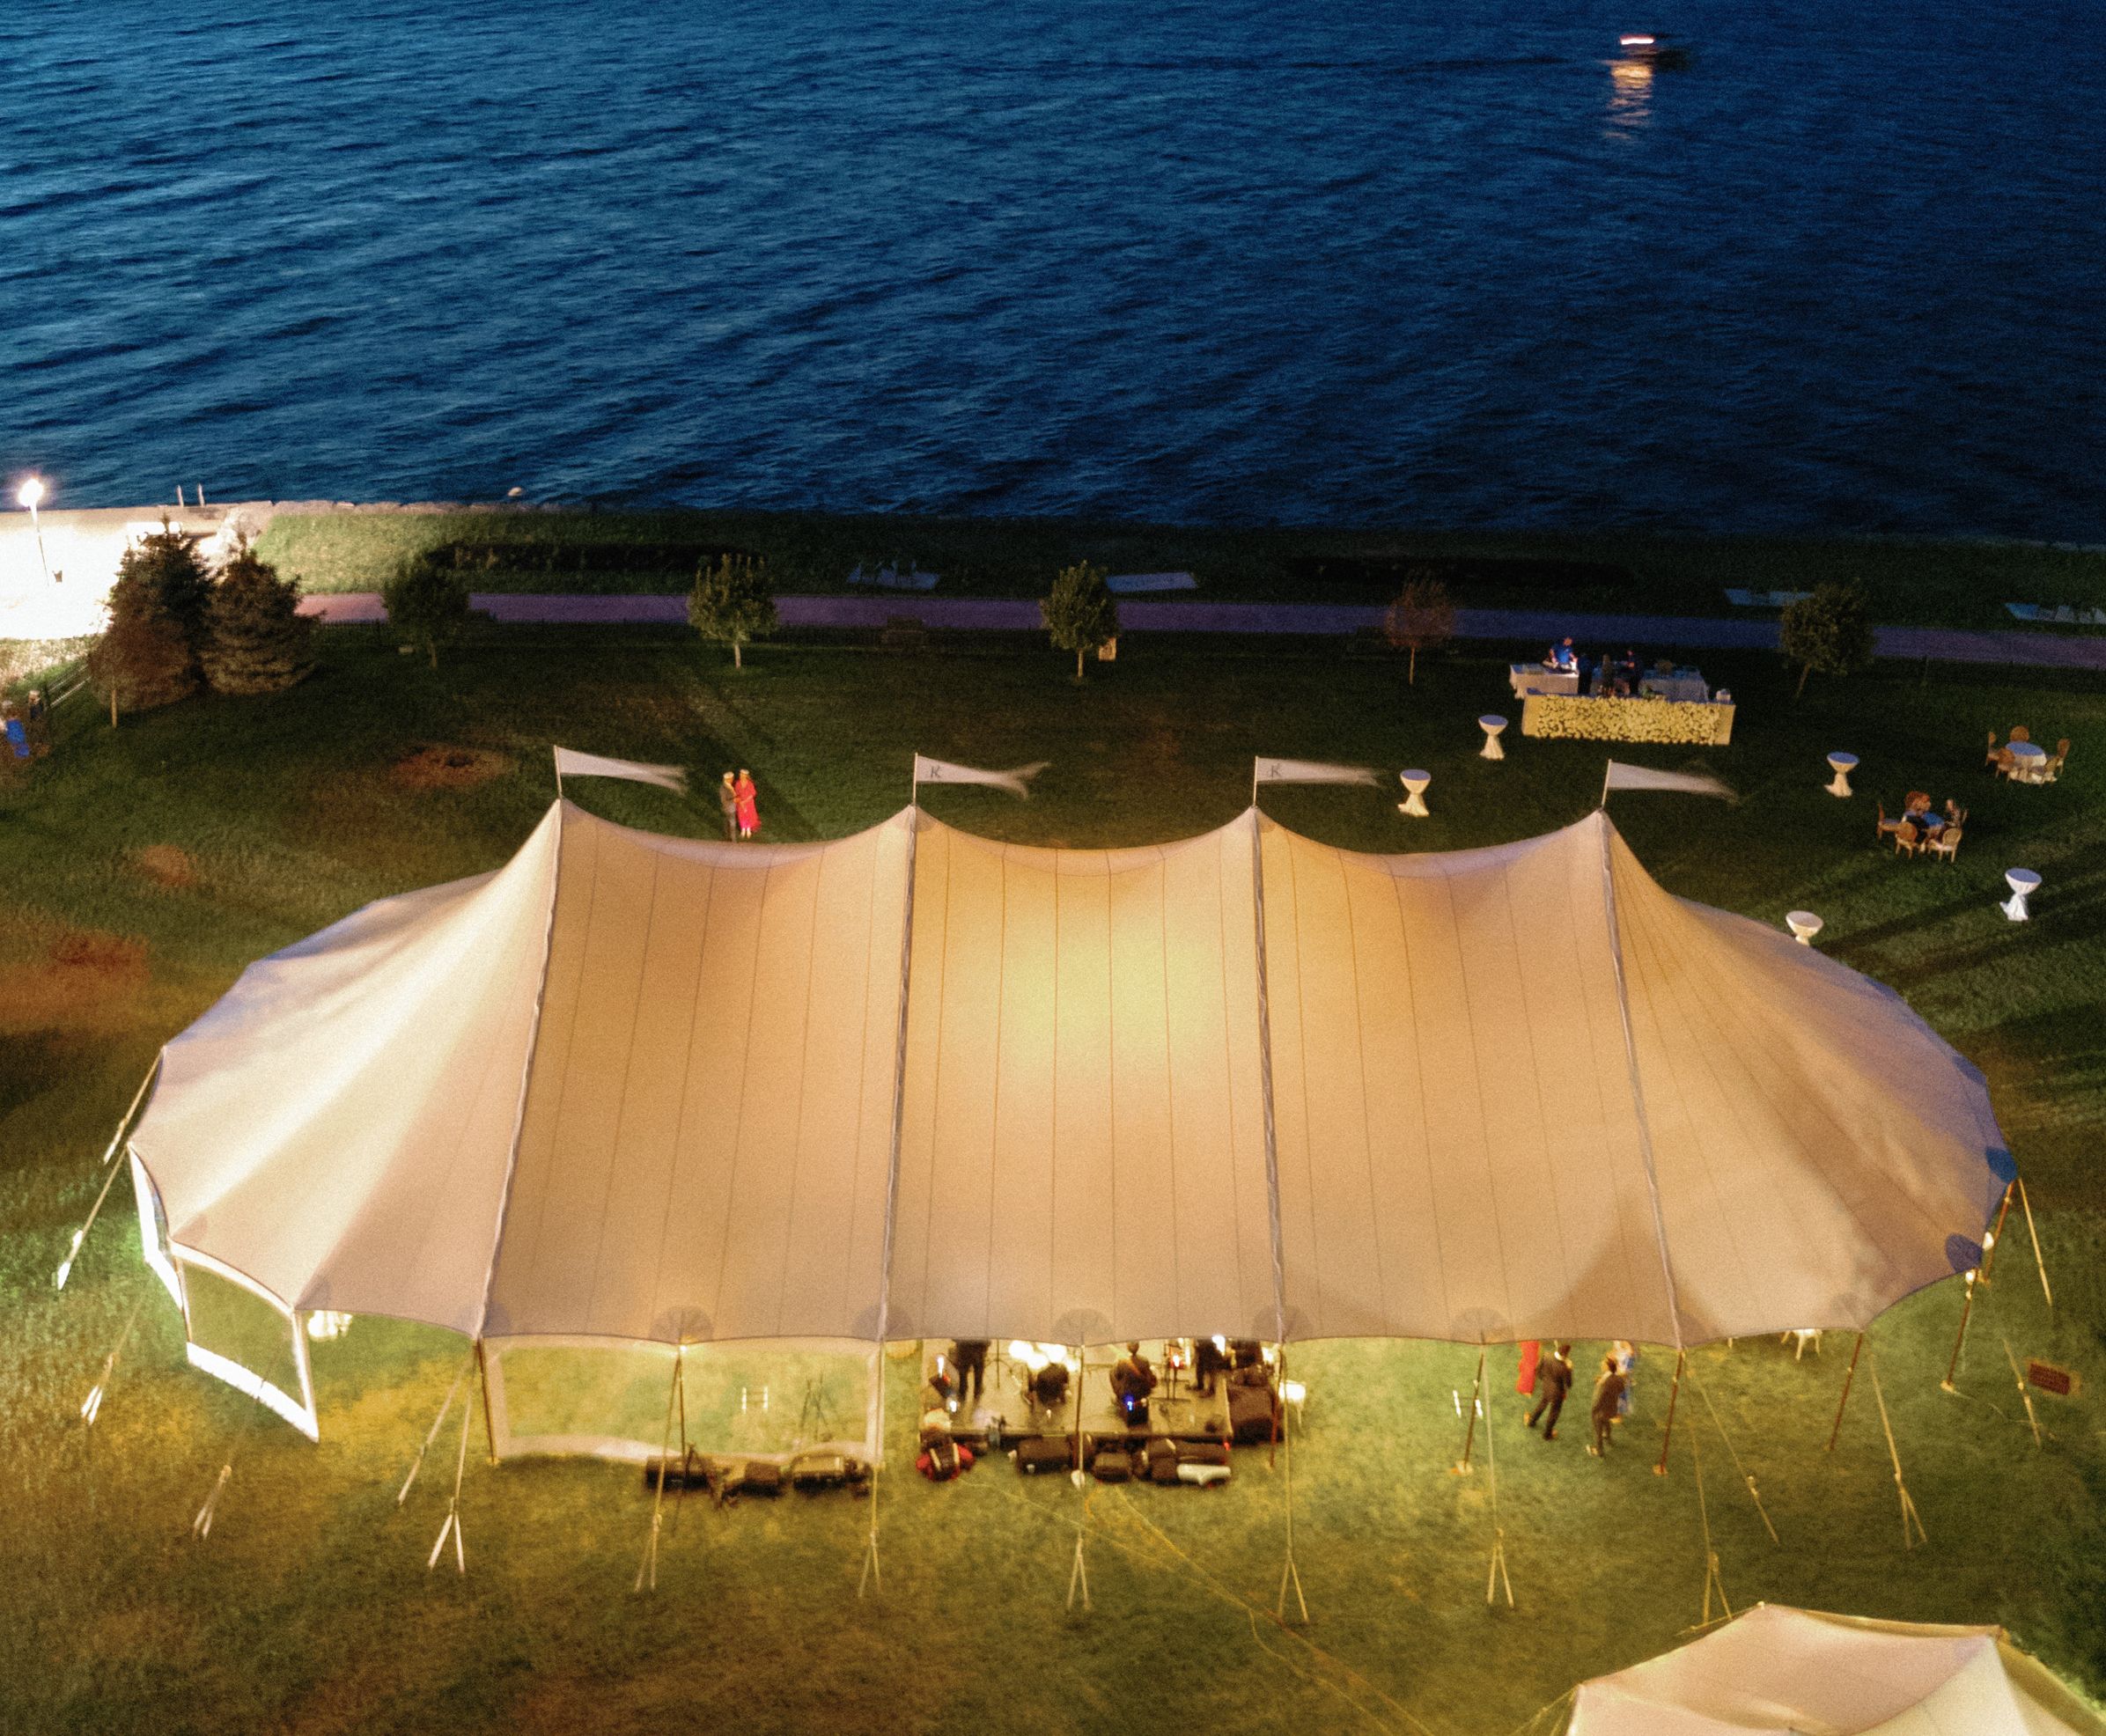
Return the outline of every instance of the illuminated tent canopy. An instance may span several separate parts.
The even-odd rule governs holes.
[[[1369,857],[1311,842],[1250,810],[1213,834],[1147,850],[1052,850],[994,844],[909,810],[833,843],[777,846],[678,841],[617,827],[560,801],[503,870],[379,902],[261,963],[165,1051],[153,1100],[130,1140],[148,1254],[180,1301],[186,1267],[250,1288],[290,1318],[324,1309],[423,1320],[486,1343],[662,1344],[961,1336],[1078,1343],[1226,1332],[1271,1339],[1381,1335],[1482,1342],[1563,1335],[1683,1343],[1786,1327],[1860,1328],[1900,1296],[1967,1266],[2010,1171],[1980,1077],[1889,991],[1758,923],[1668,895],[1600,813],[1540,838],[1470,852]],[[249,1387],[313,1433],[312,1387],[297,1331],[298,1380]]]
[[[1575,1692],[1568,1736],[1716,1736],[1716,1732],[1820,1732],[1837,1736],[2106,1736],[2102,1721],[2037,1662],[2009,1644],[1999,1628],[1889,1622],[1761,1604],[1687,1645],[1624,1671],[1584,1683]]]

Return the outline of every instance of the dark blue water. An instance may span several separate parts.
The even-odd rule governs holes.
[[[215,497],[539,497],[1193,519],[1991,533],[2105,541],[2106,26],[2089,1],[2017,0],[1988,11],[1914,0],[1822,7],[1754,0],[1462,0],[1449,8],[1312,4],[911,5],[796,1],[290,6],[0,4],[0,471],[40,467],[70,504],[157,500],[200,480]],[[1692,48],[1682,69],[1616,65],[1619,29],[1666,28]]]

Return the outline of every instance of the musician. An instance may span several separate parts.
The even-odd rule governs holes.
[[[1147,1402],[1159,1380],[1148,1359],[1143,1356],[1138,1341],[1129,1341],[1126,1356],[1115,1365],[1110,1378],[1114,1394],[1129,1421],[1145,1420],[1147,1413]]]
[[[1049,1410],[1059,1408],[1064,1401],[1069,1388],[1070,1372],[1064,1360],[1053,1359],[1032,1374],[1030,1387],[1031,1397],[1042,1409]]]
[[[1227,1355],[1222,1345],[1211,1337],[1201,1337],[1195,1343],[1194,1378],[1197,1390],[1202,1396],[1211,1397],[1214,1394],[1219,1377],[1227,1372],[1231,1365]]]

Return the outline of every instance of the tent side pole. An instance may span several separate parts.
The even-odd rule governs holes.
[[[1833,1453],[1837,1441],[1842,1420],[1853,1380],[1855,1370],[1864,1345],[1864,1333],[1860,1330],[1857,1335],[1852,1359],[1846,1372],[1846,1379],[1840,1396],[1833,1426],[1824,1451]]]
[[[908,1037],[917,848],[920,817],[917,802],[909,802],[903,893],[895,1060],[895,1076],[889,1144],[887,1182],[881,1244],[879,1306],[873,1354],[873,1394],[869,1416],[872,1455],[870,1495],[871,1519],[863,1572],[858,1583],[858,1598],[873,1583],[882,1591],[879,1554],[878,1483],[884,1445],[886,1379],[884,1362],[889,1324],[889,1300],[902,1142],[905,1068]]]
[[[2035,1254],[2036,1266],[2047,1306],[2051,1313],[2054,1305],[2038,1238],[2024,1184],[2021,1178],[2015,1184]]]
[[[2002,1196],[1993,1228],[1986,1240],[1979,1267],[1981,1282],[1986,1284],[1990,1280],[1997,1249],[2000,1246],[2006,1222],[2015,1188],[2015,1181],[2007,1185]]]
[[[473,1346],[474,1358],[482,1397],[488,1462],[494,1467],[499,1462],[494,1431],[494,1419],[490,1401],[488,1370],[483,1342],[479,1337]]]
[[[1947,1373],[1940,1384],[1941,1391],[1956,1392],[1955,1379],[1957,1367],[1962,1350],[1972,1307],[1974,1304],[1979,1276],[1979,1268],[1965,1273],[1965,1293],[1962,1310]]]
[[[1668,1248],[1654,1154],[1646,1111],[1624,961],[1609,842],[1613,829],[1604,815],[1600,821],[1604,908],[1633,1108],[1645,1172],[1665,1291],[1677,1354],[1676,1370],[1666,1427],[1669,1438],[1685,1354],[1677,1294]],[[1668,1439],[1664,1438],[1660,1458],[1653,1468],[1655,1475],[1666,1475]],[[1604,805],[1607,798],[1607,779],[1605,776]]]

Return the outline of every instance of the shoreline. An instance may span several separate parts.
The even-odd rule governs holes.
[[[70,572],[63,600],[75,614],[90,606],[85,589],[107,586],[130,528],[166,517],[223,543],[237,530],[310,594],[377,591],[400,559],[436,548],[454,563],[477,592],[614,596],[684,594],[700,561],[733,552],[764,559],[782,594],[893,598],[904,614],[925,601],[1035,599],[1059,567],[1086,559],[1114,573],[1190,572],[1195,583],[1174,608],[1222,602],[1381,607],[1411,573],[1440,577],[1462,608],[1700,618],[1773,625],[1775,607],[1735,606],[1727,592],[1803,590],[1830,577],[1862,583],[1882,624],[2060,638],[2089,637],[2081,625],[2014,622],[2005,604],[2106,607],[2106,547],[2004,538],[1927,538],[1885,533],[1781,537],[1621,530],[1487,531],[1306,526],[1254,528],[1091,520],[678,509],[582,509],[545,502],[358,502],[305,500],[50,510],[42,512],[43,554],[33,547],[26,512],[0,511],[0,638],[50,636],[9,629],[48,568]],[[932,591],[853,588],[849,573],[889,566],[941,575]]]

